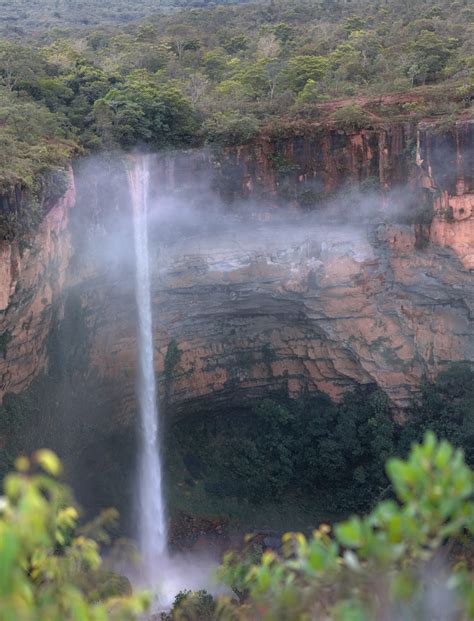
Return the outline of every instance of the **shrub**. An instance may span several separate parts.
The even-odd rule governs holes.
[[[12,337],[11,332],[8,330],[4,331],[0,334],[0,355],[4,358],[6,357],[7,349]]]
[[[161,621],[213,621],[217,618],[215,617],[216,609],[216,603],[213,597],[206,590],[201,590],[196,592],[188,591],[180,591],[175,597],[170,613],[161,613]]]
[[[331,117],[337,126],[347,132],[359,131],[370,124],[370,117],[366,111],[360,106],[355,104],[344,106],[339,108],[333,112]]]
[[[318,82],[327,72],[330,64],[327,58],[319,56],[300,55],[292,57],[288,62],[286,73],[286,78],[289,88],[297,92],[302,90],[309,81]]]
[[[169,342],[165,358],[164,365],[164,372],[167,379],[171,378],[176,367],[179,363],[181,356],[181,352],[179,348],[175,339],[171,339]]]
[[[147,601],[143,596],[124,598],[117,598],[117,584],[108,585],[106,590],[110,595],[103,601],[96,601],[101,560],[96,542],[80,533],[78,529],[78,515],[76,509],[70,505],[70,492],[53,478],[60,473],[61,465],[54,453],[45,450],[35,452],[31,461],[23,456],[16,461],[16,472],[8,475],[4,482],[4,495],[0,504],[0,618],[6,621],[49,621],[56,619],[80,621],[131,620],[146,609]],[[91,593],[83,586],[89,583],[95,585]],[[88,574],[95,574],[95,580],[91,582],[86,579]],[[119,591],[124,589],[119,580]]]
[[[236,145],[245,143],[251,140],[255,135],[258,129],[258,122],[252,115],[232,111],[226,112],[218,112],[211,116],[204,124],[204,129],[209,143],[224,145]]]
[[[407,460],[392,459],[387,462],[387,472],[396,494],[396,500],[383,501],[366,517],[355,516],[335,526],[333,533],[328,525],[322,525],[309,540],[299,533],[283,536],[283,555],[270,551],[265,552],[259,562],[249,564],[234,553],[227,554],[221,569],[221,578],[245,600],[240,602],[226,601],[228,619],[291,619],[295,621],[311,618],[367,621],[385,618],[442,618],[471,619],[474,614],[473,574],[462,563],[452,567],[447,564],[441,569],[436,563],[445,542],[465,532],[474,535],[474,474],[463,461],[463,453],[444,441],[437,441],[433,433],[428,433],[421,445],[414,445]],[[435,591],[437,595],[434,602],[430,594]]]

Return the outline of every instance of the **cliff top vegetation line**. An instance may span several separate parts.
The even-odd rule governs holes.
[[[188,3],[185,9],[164,10],[145,2],[137,4],[126,14],[121,0],[104,3],[39,2],[26,5],[19,1],[3,6],[5,28],[0,43],[0,195],[10,197],[1,207],[7,213],[25,190],[36,206],[44,195],[44,179],[75,154],[120,148],[186,146],[204,143],[239,144],[249,140],[266,126],[293,123],[297,118],[336,123],[347,131],[391,119],[443,118],[449,122],[472,115],[474,60],[472,28],[473,10],[468,1],[425,0],[409,3],[399,0],[388,3],[364,2],[356,3],[273,0],[268,2],[224,4]],[[11,235],[11,226],[2,226],[3,237]],[[44,18],[33,23],[31,16],[39,12]],[[15,21],[13,13],[25,19]],[[80,17],[87,8],[87,19]]]

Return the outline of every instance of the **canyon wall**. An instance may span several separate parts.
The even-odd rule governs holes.
[[[68,173],[68,189],[56,203],[48,209],[36,235],[20,240],[0,241],[0,395],[10,392],[18,393],[25,389],[34,377],[48,367],[47,339],[54,322],[58,321],[56,300],[60,300],[67,285],[66,278],[72,253],[69,219],[70,211],[75,205],[75,187],[72,167]]]
[[[385,390],[396,407],[405,407],[424,377],[432,377],[449,361],[474,359],[473,301],[474,237],[473,122],[436,132],[431,126],[402,123],[351,132],[314,125],[264,135],[241,147],[163,155],[156,162],[151,230],[156,359],[162,403],[171,411],[186,412],[203,404],[218,408],[233,400],[283,391],[292,395],[319,390],[337,398],[357,383],[375,383]],[[1,394],[23,391],[35,375],[47,369],[52,323],[68,322],[68,308],[79,308],[86,333],[70,349],[87,349],[87,370],[72,370],[76,384],[92,378],[101,385],[99,405],[123,420],[135,409],[134,386],[136,360],[135,315],[129,209],[124,176],[118,167],[99,176],[94,163],[76,168],[78,199],[74,200],[74,185],[46,216],[38,234],[21,253],[19,242],[2,244],[0,382]],[[60,364],[72,367],[66,351]]]

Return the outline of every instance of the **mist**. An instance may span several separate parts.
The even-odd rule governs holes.
[[[324,196],[310,208],[297,206],[294,201],[286,201],[276,192],[243,198],[226,196],[219,188],[219,170],[208,151],[197,150],[189,152],[152,155],[149,221],[151,244],[150,251],[154,259],[155,270],[160,270],[158,255],[163,259],[168,249],[176,245],[189,246],[199,254],[199,243],[205,253],[212,246],[225,248],[227,244],[237,252],[248,244],[255,248],[260,242],[265,251],[268,245],[292,244],[302,240],[330,242],[340,240],[347,245],[347,253],[352,254],[351,239],[356,243],[364,232],[369,238],[380,227],[396,224],[409,226],[415,217],[413,213],[421,196],[411,188],[401,186],[383,190],[369,187],[365,190],[358,184],[350,184]],[[76,164],[75,174],[79,205],[71,215],[81,232],[76,241],[76,260],[83,262],[94,261],[97,268],[117,273],[123,268],[132,269],[134,255],[130,251],[130,197],[126,181],[125,154],[107,158],[89,157]],[[311,190],[312,184],[310,179],[304,186]]]

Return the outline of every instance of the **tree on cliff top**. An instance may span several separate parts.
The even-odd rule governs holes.
[[[96,101],[94,105],[94,115],[98,129],[106,143],[114,141],[118,145],[128,148],[138,144],[150,144],[156,147],[177,144],[192,143],[197,129],[196,117],[189,102],[177,89],[170,85],[155,85],[143,72],[137,72],[119,86],[109,91],[105,97]]]

